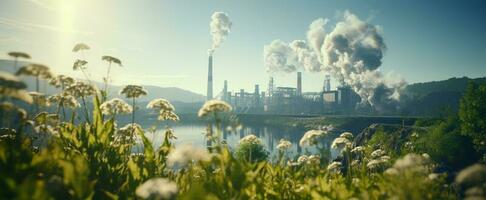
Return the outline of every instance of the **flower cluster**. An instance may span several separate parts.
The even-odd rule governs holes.
[[[261,140],[256,136],[252,134],[251,134],[249,135],[248,135],[240,139],[239,143],[242,144],[261,144]]]
[[[47,96],[44,94],[37,92],[29,92],[29,94],[32,98],[34,103],[40,106],[49,106],[49,102]]]
[[[460,173],[456,176],[455,183],[459,188],[462,195],[466,197],[465,199],[484,199],[484,194],[486,194],[486,190],[485,186],[486,180],[486,166],[483,164],[475,164],[468,167],[459,172]]]
[[[127,85],[120,91],[120,95],[125,95],[126,98],[139,98],[139,97],[147,95],[148,93],[142,86],[134,85]]]
[[[331,173],[340,173],[342,164],[343,163],[335,161],[331,163],[327,166],[327,169],[330,174]]]
[[[430,164],[431,163],[429,158],[427,154],[421,155],[410,153],[399,159],[395,161],[393,167],[386,170],[385,173],[390,174],[395,174],[406,171],[410,171],[423,173],[427,173],[431,171],[432,167]]]
[[[317,144],[317,139],[326,135],[327,133],[327,132],[320,130],[308,130],[301,139],[299,143],[300,146],[311,145],[313,145]]]
[[[149,102],[147,106],[148,109],[153,109],[159,112],[158,119],[158,120],[162,121],[167,120],[178,121],[179,119],[178,115],[174,112],[175,110],[174,106],[167,100],[166,99],[158,98],[160,99],[155,99]]]
[[[223,101],[219,100],[210,100],[206,102],[198,112],[198,116],[201,117],[205,117],[209,115],[211,113],[225,112],[229,112],[232,111],[232,106],[227,103]]]
[[[131,106],[121,99],[117,98],[112,98],[114,99],[105,102],[100,105],[100,108],[103,114],[108,115],[124,114],[133,112],[132,111],[132,106]]]
[[[312,155],[308,156],[306,155],[303,155],[299,156],[296,163],[294,164],[299,165],[307,164],[310,165],[319,165],[320,163],[320,156],[318,155]]]
[[[28,103],[32,103],[33,99],[32,98],[27,92],[25,89],[27,86],[15,76],[11,74],[4,72],[0,71],[0,94],[3,96],[15,98],[23,101]]]
[[[19,75],[32,76],[44,79],[48,79],[52,78],[53,75],[52,74],[50,71],[49,67],[39,64],[30,64],[20,68],[16,73],[16,75]]]
[[[49,84],[50,84],[57,88],[64,88],[69,86],[73,84],[76,81],[72,78],[64,75],[57,75],[49,80]]]
[[[180,166],[181,167],[186,166],[187,164],[191,162],[206,161],[210,160],[211,157],[207,150],[201,148],[193,147],[195,146],[189,144],[185,144],[180,146],[172,151],[171,151],[167,157],[167,162],[169,166],[176,167]]]
[[[135,192],[137,196],[143,199],[170,199],[174,197],[177,193],[178,192],[177,185],[176,183],[164,178],[153,178],[148,180],[139,186],[137,187]]]
[[[50,104],[56,104],[61,105],[65,107],[71,108],[75,108],[80,106],[79,102],[74,97],[74,96],[68,94],[64,92],[65,93],[56,94],[48,97],[47,100]]]
[[[278,150],[283,151],[287,150],[291,148],[292,144],[291,142],[285,139],[281,139],[279,142],[279,143],[276,147]]]
[[[114,144],[119,145],[126,145],[126,144],[130,145],[134,144],[136,137],[137,134],[143,130],[143,128],[138,124],[134,123],[132,124],[128,124],[121,128],[117,130],[115,134],[113,135],[114,139]]]
[[[89,84],[82,82],[75,82],[66,88],[65,92],[77,98],[91,96],[96,94],[97,93],[97,89],[93,86]]]
[[[377,149],[371,153],[371,156],[372,160],[370,160],[367,164],[368,169],[375,171],[384,169],[388,164],[391,158],[384,153],[386,152],[380,149]]]

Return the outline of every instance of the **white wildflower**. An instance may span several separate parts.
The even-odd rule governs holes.
[[[0,95],[3,96],[12,97],[26,102],[27,103],[32,103],[32,98],[27,92],[25,89],[27,88],[26,84],[21,81],[15,76],[11,74],[6,72],[0,71]]]
[[[16,75],[21,75],[32,76],[37,77],[43,79],[49,79],[53,76],[50,70],[47,66],[39,64],[30,64],[20,68],[16,73]]]
[[[308,157],[307,163],[311,165],[319,165],[320,163],[320,156],[318,155],[312,155]]]
[[[166,111],[162,110],[159,112],[158,119],[160,121],[170,120],[173,121],[179,121],[179,116],[175,113],[172,111],[164,110]]]
[[[289,149],[290,147],[291,149],[292,143],[290,141],[283,139],[282,138],[279,142],[279,143],[276,148],[279,150],[284,151]]]
[[[239,143],[242,144],[261,144],[261,140],[256,136],[252,134],[251,134],[249,135],[248,135],[240,139]]]
[[[49,106],[49,101],[48,103],[47,96],[45,94],[37,92],[29,92],[29,94],[32,98],[34,103],[40,106]]]
[[[197,148],[192,145],[188,144],[185,144],[180,146],[172,151],[171,151],[167,157],[167,162],[169,166],[184,166],[191,162],[206,161],[210,160],[210,155],[207,151],[206,149],[201,148]]]
[[[305,132],[304,136],[301,139],[299,143],[300,146],[311,145],[313,145],[317,144],[317,139],[324,136],[327,132],[320,130],[308,130],[310,131]]]
[[[223,101],[219,100],[209,100],[202,106],[198,112],[198,116],[201,117],[205,117],[209,115],[211,113],[226,112],[230,112],[232,109],[231,105]]]
[[[51,105],[57,104],[66,107],[71,108],[75,108],[80,106],[79,102],[77,101],[75,97],[66,93],[62,93],[60,94],[56,94],[48,97],[47,100]]]
[[[148,180],[141,185],[138,186],[135,192],[137,196],[143,199],[171,199],[177,194],[178,190],[176,183],[164,178],[153,178]]]
[[[373,158],[377,158],[383,156],[385,153],[386,152],[380,149],[378,149],[376,150],[371,153],[371,157]]]
[[[125,114],[133,112],[131,111],[133,110],[131,105],[127,104],[124,100],[118,98],[114,98],[110,100],[105,102],[100,105],[100,108],[103,114],[108,115]]]
[[[364,152],[364,147],[362,146],[358,146],[354,148],[350,151],[353,153],[360,153]]]
[[[302,155],[297,159],[297,163],[300,165],[307,162],[309,158],[307,155]]]
[[[352,133],[348,132],[344,132],[338,137],[349,139],[347,140],[352,140],[354,136],[353,135]]]
[[[331,163],[327,166],[327,170],[331,173],[339,173],[341,169],[342,163],[340,162],[335,161]]]
[[[173,105],[167,100],[166,99],[158,98],[160,99],[155,99],[151,101],[147,104],[147,109],[153,109],[159,111],[175,111],[175,109]]]
[[[115,145],[124,145],[129,144],[127,145],[132,145],[135,143],[136,137],[139,132],[143,130],[143,128],[138,124],[136,123],[132,123],[134,124],[128,124],[121,128],[117,130],[113,136]]]
[[[97,93],[97,89],[93,86],[89,84],[83,82],[79,82],[79,81],[72,84],[65,89],[66,93],[71,95],[77,98],[91,96],[96,94]]]
[[[427,170],[427,166],[429,163],[429,159],[420,155],[415,154],[411,153],[406,155],[402,158],[395,161],[393,168],[394,168],[400,171],[411,170],[419,172],[426,172]]]
[[[455,182],[459,185],[464,188],[467,188],[475,186],[480,186],[485,183],[486,183],[486,166],[482,164],[474,164],[460,171],[458,175],[456,177]]]
[[[75,82],[76,81],[72,78],[64,75],[59,75],[54,77],[49,80],[49,84],[50,84],[57,88],[64,88],[69,86]]]
[[[351,143],[347,138],[343,137],[339,137],[335,138],[331,146],[331,148],[336,149],[343,149],[347,146],[350,146],[351,144]]]
[[[138,98],[141,96],[145,96],[149,93],[141,86],[135,85],[127,85],[120,91],[120,95],[125,95],[126,98]]]

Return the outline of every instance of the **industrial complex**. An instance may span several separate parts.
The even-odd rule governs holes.
[[[238,113],[259,114],[294,114],[298,115],[303,114],[346,114],[354,111],[357,103],[361,101],[360,97],[349,87],[345,86],[338,87],[337,90],[331,90],[330,76],[326,74],[323,86],[321,91],[315,92],[302,92],[302,72],[296,72],[296,87],[286,87],[276,86],[274,78],[270,77],[268,83],[267,91],[261,91],[260,86],[256,84],[253,91],[246,91],[242,89],[233,92],[228,90],[228,81],[225,79],[223,90],[213,98],[213,78],[212,74],[213,68],[213,57],[209,56],[208,70],[207,99],[219,99],[229,103],[233,106],[234,112]]]

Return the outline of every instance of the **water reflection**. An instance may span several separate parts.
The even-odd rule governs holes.
[[[233,131],[223,130],[223,138],[232,150],[237,146],[240,139],[250,134],[254,134],[260,138],[264,144],[266,149],[270,152],[270,156],[273,157],[278,153],[276,147],[281,139],[287,139],[292,143],[292,147],[288,150],[287,154],[290,158],[302,154],[316,153],[316,149],[307,147],[306,148],[302,148],[298,145],[301,138],[306,130],[296,128],[290,129],[283,129],[279,127],[263,126],[249,126],[247,125],[239,130]],[[173,127],[177,139],[172,142],[177,146],[181,144],[192,144],[201,147],[206,147],[206,141],[204,134],[207,126],[200,124],[183,124],[174,126]],[[154,134],[147,133],[147,137],[152,140],[155,147],[157,148],[162,144],[164,136],[165,128],[159,127]],[[321,145],[328,147],[333,138],[332,135],[321,139]]]

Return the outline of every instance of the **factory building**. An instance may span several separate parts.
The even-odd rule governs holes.
[[[260,86],[256,84],[253,91],[247,93],[243,88],[236,92],[230,92],[228,88],[228,81],[225,80],[223,89],[218,98],[227,102],[232,105],[236,113],[267,114],[319,114],[344,114],[353,112],[356,105],[360,100],[358,95],[349,87],[342,86],[335,90],[331,90],[330,80],[330,76],[326,74],[322,91],[316,92],[302,92],[302,73],[298,71],[296,81],[296,87],[291,87],[275,86],[274,78],[270,77],[266,93],[260,90]]]

